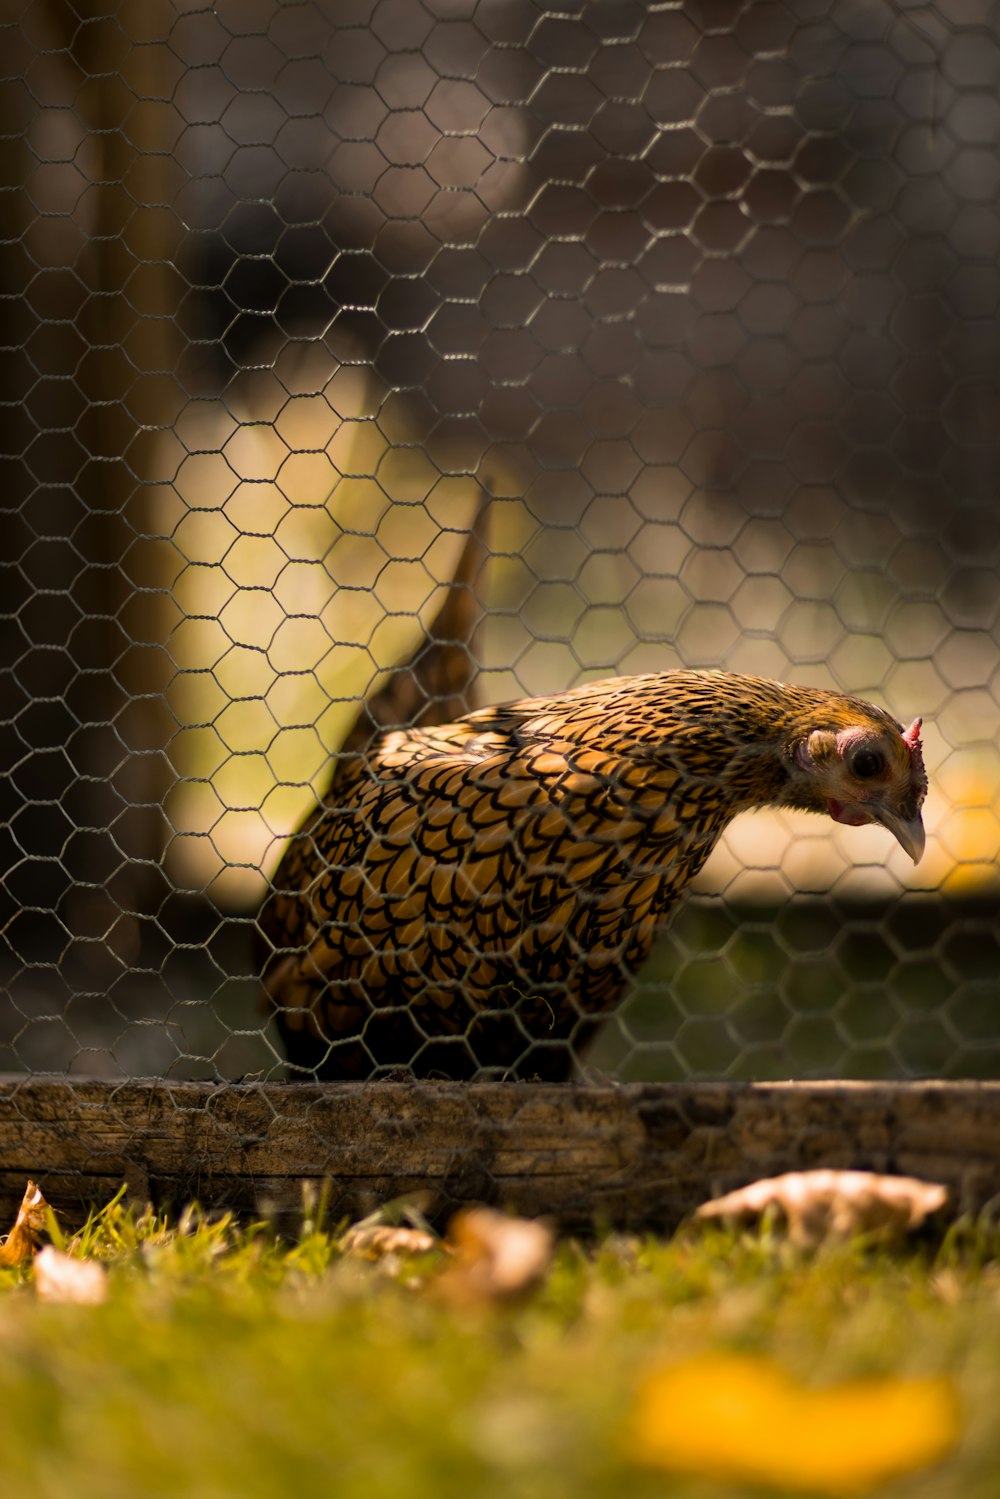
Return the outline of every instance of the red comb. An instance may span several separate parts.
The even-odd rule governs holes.
[[[918,717],[914,719],[910,726],[902,732],[902,738],[909,751],[911,759],[911,779],[922,795],[927,791],[927,779],[923,760],[920,733],[922,725],[922,719]]]
[[[921,748],[920,732],[922,725],[922,718],[916,717],[907,729],[903,731],[902,738],[912,752],[920,752]]]

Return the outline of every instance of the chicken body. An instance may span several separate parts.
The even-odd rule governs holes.
[[[924,846],[920,809],[926,789],[917,722],[905,732],[888,713],[859,699],[733,674],[678,671],[596,682],[564,694],[475,711],[446,724],[382,733],[365,751],[340,759],[327,797],[289,846],[260,919],[268,950],[264,979],[275,1002],[292,1063],[326,1077],[360,1077],[408,1064],[420,1075],[564,1077],[598,1018],[612,1010],[652,945],[674,901],[705,861],[729,820],[742,811],[771,805],[822,812],[848,824],[882,822],[916,860]]]

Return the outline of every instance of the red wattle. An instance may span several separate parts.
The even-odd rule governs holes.
[[[855,827],[868,824],[872,819],[864,812],[857,808],[849,808],[839,801],[831,798],[828,802],[828,808],[829,814],[834,821],[844,825]]]

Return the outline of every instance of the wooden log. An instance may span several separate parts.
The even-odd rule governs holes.
[[[531,1215],[550,1214],[567,1230],[602,1224],[669,1230],[706,1198],[763,1176],[821,1166],[862,1168],[913,1175],[946,1183],[956,1209],[975,1211],[1000,1192],[1000,1084],[975,1082],[683,1083],[602,1086],[513,1083],[229,1084],[66,1080],[0,1074],[0,1214],[8,1221],[30,1175],[71,1223],[127,1183],[131,1197],[174,1210],[195,1199],[209,1210],[232,1208],[244,1215],[271,1215],[291,1228],[301,1215],[303,1183],[327,1184],[330,1215],[357,1217],[392,1197],[417,1191],[429,1193],[433,1215],[442,1220],[462,1202],[488,1202]]]

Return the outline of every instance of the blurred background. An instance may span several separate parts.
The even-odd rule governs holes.
[[[594,0],[223,0],[209,8],[182,0],[21,0],[3,20],[0,431],[0,672],[0,1068],[102,1076],[282,1077],[282,1047],[263,1009],[249,949],[255,913],[286,838],[312,805],[360,699],[413,647],[440,600],[482,493],[490,496],[477,693],[483,703],[676,664],[729,668],[840,688],[926,721],[928,855],[915,871],[880,829],[842,830],[808,817],[755,815],[735,823],[590,1061],[619,1077],[1000,1076],[1000,500],[1000,7],[989,0]]]

